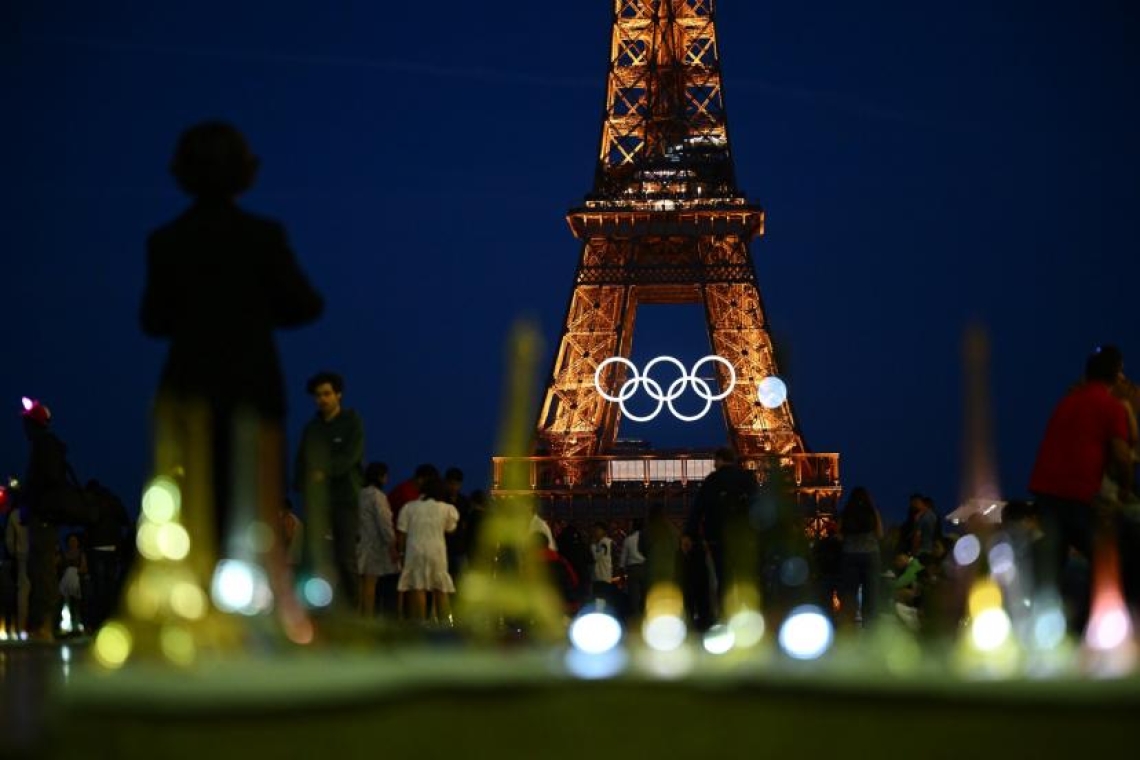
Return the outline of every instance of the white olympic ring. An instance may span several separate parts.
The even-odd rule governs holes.
[[[712,402],[724,399],[733,391],[737,381],[735,369],[730,361],[718,355],[709,355],[698,360],[689,371],[682,362],[672,356],[660,356],[648,361],[642,373],[631,360],[621,357],[611,357],[602,361],[595,371],[594,384],[599,393],[605,400],[618,403],[624,416],[634,422],[647,422],[653,419],[666,407],[679,421],[690,422],[703,418],[711,408]],[[727,368],[730,378],[727,388],[718,394],[713,394],[709,383],[697,376],[698,369],[707,362],[719,362]],[[626,379],[615,395],[608,393],[602,386],[601,375],[608,366],[615,363],[627,366],[632,374],[631,378]],[[690,385],[699,397],[705,400],[705,406],[698,414],[686,415],[674,408],[673,402],[683,394]],[[630,412],[625,404],[643,385],[650,398],[657,402],[656,408],[648,415],[637,415]],[[668,389],[663,392],[661,384],[647,376],[658,363],[668,363],[679,369],[681,376],[669,384]]]

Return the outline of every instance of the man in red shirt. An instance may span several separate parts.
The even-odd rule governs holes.
[[[432,464],[420,464],[416,469],[412,478],[400,483],[389,493],[388,498],[394,521],[398,516],[399,510],[407,503],[419,498],[423,484],[428,480],[439,479],[438,469]]]
[[[1094,509],[1105,475],[1112,477],[1119,486],[1122,502],[1132,491],[1132,470],[1130,450],[1130,432],[1126,408],[1112,393],[1113,387],[1124,379],[1122,353],[1114,347],[1104,346],[1087,359],[1085,382],[1073,389],[1058,403],[1047,426],[1030,479],[1029,489],[1036,497],[1036,505],[1055,564],[1052,568],[1043,568],[1051,582],[1057,582],[1071,547],[1091,561],[1093,547]]]

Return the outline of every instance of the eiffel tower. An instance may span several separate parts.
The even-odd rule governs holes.
[[[779,374],[748,243],[763,233],[764,211],[738,190],[729,138],[715,27],[715,0],[615,0],[612,42],[600,147],[593,189],[566,218],[582,249],[560,343],[537,422],[533,457],[494,458],[493,494],[505,495],[504,467],[526,467],[531,493],[558,504],[593,503],[592,514],[614,514],[614,503],[634,504],[617,512],[637,513],[636,498],[680,498],[681,505],[711,465],[711,452],[623,454],[616,445],[622,405],[606,398],[623,397],[625,382],[639,370],[611,357],[629,358],[637,309],[640,304],[703,304],[713,354],[723,359],[703,363],[717,378],[696,384],[708,397],[727,393],[721,404],[729,440],[744,464],[764,475],[774,462],[796,485],[797,498],[811,513],[830,512],[839,493],[838,454],[809,454],[787,400],[767,407],[760,399],[761,380]],[[656,394],[670,396],[676,388],[665,364],[659,364]]]

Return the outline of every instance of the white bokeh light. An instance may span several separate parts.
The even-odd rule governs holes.
[[[955,542],[953,550],[953,556],[958,565],[963,566],[968,566],[977,560],[981,553],[981,545],[979,539],[974,534],[968,534],[963,536]]]
[[[1126,608],[1121,604],[1099,614],[1094,612],[1088,626],[1085,636],[1085,640],[1089,647],[1099,650],[1110,650],[1122,645],[1131,637],[1131,624]]]
[[[670,614],[660,614],[647,619],[643,625],[642,630],[643,638],[647,646],[656,651],[665,652],[676,650],[684,643],[687,635],[687,628],[684,621],[679,616]]]
[[[757,397],[760,403],[765,407],[771,409],[775,409],[784,403],[787,398],[787,387],[783,380],[774,375],[763,378],[758,384],[758,390]]]
[[[730,651],[733,647],[735,643],[735,637],[732,631],[726,625],[713,625],[704,635],[702,643],[705,650],[711,654],[716,655],[723,655]]]
[[[217,564],[211,589],[211,597],[218,608],[227,612],[243,612],[249,609],[255,598],[255,581],[253,572],[247,563],[234,560],[222,560]]]
[[[794,609],[781,627],[778,636],[778,641],[781,648],[787,655],[795,659],[806,660],[816,659],[824,654],[832,644],[834,634],[830,619],[819,608],[812,605],[805,605]]]
[[[602,654],[614,648],[620,643],[622,635],[622,628],[617,619],[610,615],[599,612],[588,612],[575,619],[570,628],[569,633],[570,640],[575,648],[588,654]]]
[[[745,609],[733,614],[728,623],[729,630],[735,635],[735,646],[742,648],[749,648],[758,644],[763,638],[765,631],[765,623],[763,615],[753,610]]]
[[[302,586],[302,596],[305,602],[310,606],[316,608],[322,608],[331,604],[333,596],[333,591],[331,586],[325,579],[318,577],[313,577],[306,580]]]
[[[1005,611],[1000,608],[990,608],[983,611],[973,620],[970,631],[971,638],[975,646],[979,649],[987,652],[995,650],[1002,646],[1009,638],[1011,631],[1011,622]]]

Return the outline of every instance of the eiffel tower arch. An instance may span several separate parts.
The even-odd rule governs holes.
[[[629,358],[638,306],[645,304],[700,304],[704,308],[712,354],[720,358],[701,365],[717,374],[700,386],[706,395],[726,395],[721,403],[728,439],[746,465],[763,474],[778,465],[796,485],[797,498],[809,513],[830,513],[839,494],[838,454],[810,453],[797,426],[790,401],[767,406],[760,399],[761,381],[779,374],[750,249],[751,240],[763,234],[764,212],[738,189],[729,137],[715,26],[715,0],[614,0],[612,41],[600,146],[593,187],[582,205],[569,211],[567,221],[582,246],[560,342],[537,421],[533,457],[494,459],[493,494],[518,492],[504,487],[503,468],[525,466],[528,490],[577,515],[640,514],[639,502],[661,498],[679,510],[711,466],[711,451],[625,453],[615,446],[623,411],[613,400],[640,369],[612,357]],[[667,376],[664,362],[654,391],[667,397],[677,374]]]

